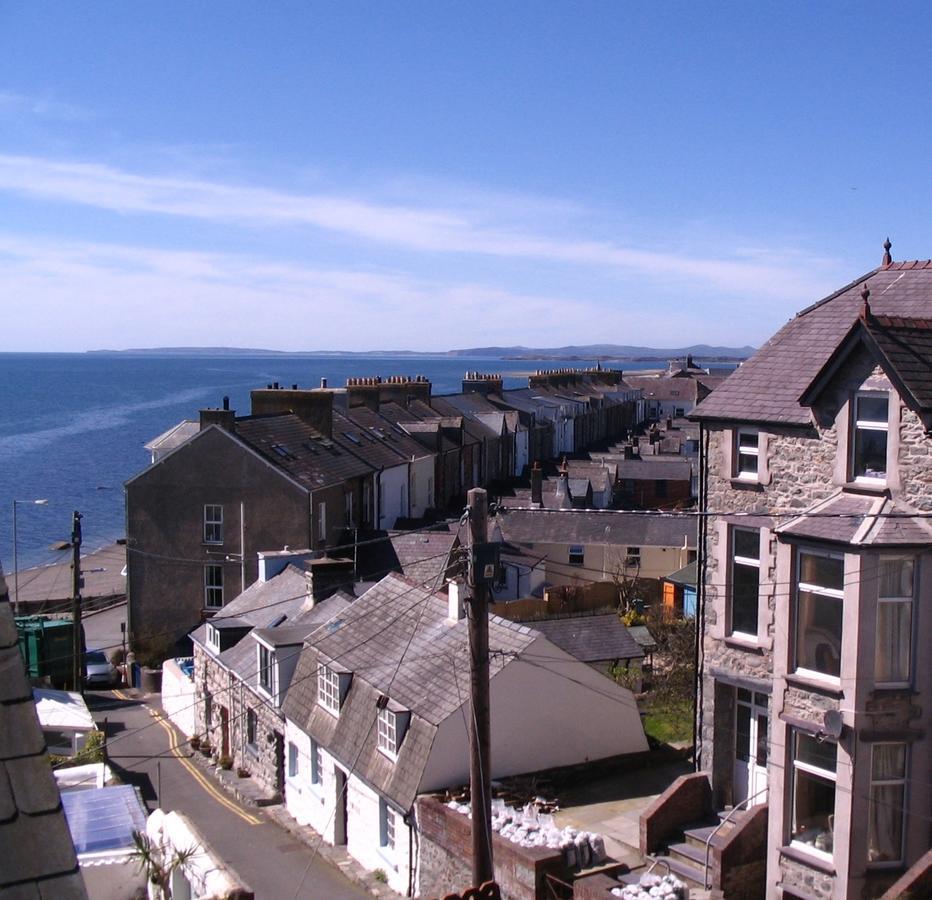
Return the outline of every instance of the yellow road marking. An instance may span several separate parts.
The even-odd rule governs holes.
[[[149,712],[169,736],[171,752],[198,783],[208,793],[216,800],[249,824],[256,825],[263,823],[261,819],[245,811],[217,790],[183,753],[177,739],[177,733],[168,721],[157,711],[150,708]]]
[[[188,772],[201,786],[208,793],[218,802],[227,808],[249,824],[254,825],[262,824],[262,819],[246,812],[217,790],[183,753],[178,742],[176,731],[168,721],[156,710],[148,707],[148,712],[165,731],[169,736],[171,752]],[[119,699],[128,700],[133,699],[116,688],[112,691]]]

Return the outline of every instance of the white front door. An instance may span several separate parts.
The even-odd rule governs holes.
[[[736,692],[734,782],[734,806],[753,796],[752,806],[766,802],[767,797],[768,696],[737,687]]]

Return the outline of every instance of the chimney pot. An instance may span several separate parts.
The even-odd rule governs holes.
[[[465,612],[463,597],[464,582],[460,579],[450,580],[448,587],[448,621],[454,623],[459,621],[464,618]]]

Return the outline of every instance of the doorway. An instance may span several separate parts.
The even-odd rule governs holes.
[[[347,845],[348,815],[347,792],[347,773],[335,766],[335,792],[334,845]]]
[[[766,803],[769,716],[767,695],[737,687],[736,692],[735,721],[734,787],[733,801],[736,805],[754,796],[751,806]]]

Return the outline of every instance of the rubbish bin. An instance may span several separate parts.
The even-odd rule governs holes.
[[[141,671],[141,679],[140,688],[145,693],[161,693],[162,670],[148,667],[143,667]]]

